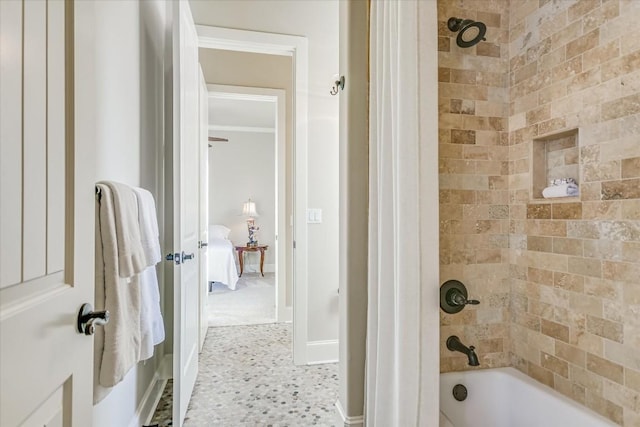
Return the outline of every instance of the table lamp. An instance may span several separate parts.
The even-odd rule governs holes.
[[[254,247],[258,244],[256,231],[260,228],[255,226],[255,217],[259,216],[256,210],[255,202],[254,204],[249,197],[248,201],[243,204],[243,215],[247,217],[247,224],[249,241],[247,243],[247,247]]]

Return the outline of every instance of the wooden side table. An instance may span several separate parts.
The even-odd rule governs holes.
[[[263,272],[265,251],[268,249],[268,245],[258,245],[256,246],[234,246],[238,254],[240,268],[240,272],[239,277],[241,277],[243,273],[244,261],[244,252],[255,252],[260,251],[260,272],[263,278],[265,273]]]

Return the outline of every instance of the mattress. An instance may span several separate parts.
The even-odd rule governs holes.
[[[225,284],[230,290],[235,290],[238,279],[238,274],[235,259],[235,249],[233,244],[229,239],[210,238],[207,251],[208,259],[208,282],[217,282]]]

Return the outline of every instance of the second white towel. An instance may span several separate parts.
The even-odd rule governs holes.
[[[152,357],[154,353],[154,346],[164,341],[165,337],[164,325],[160,305],[159,287],[156,270],[156,265],[161,259],[161,252],[158,235],[158,228],[155,202],[152,194],[147,190],[140,188],[134,188],[138,204],[138,218],[140,225],[142,245],[148,266],[140,275],[140,360],[146,360]]]

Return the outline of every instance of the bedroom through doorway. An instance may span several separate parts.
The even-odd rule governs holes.
[[[261,324],[291,320],[285,309],[278,310],[278,306],[286,304],[282,289],[277,285],[285,280],[285,262],[278,263],[278,258],[284,258],[278,244],[279,235],[287,234],[280,231],[287,223],[278,220],[280,211],[284,216],[285,202],[284,176],[279,177],[279,171],[285,163],[284,146],[284,90],[217,85],[209,84],[208,89],[209,180],[208,279],[208,326],[223,326]],[[281,148],[278,144],[278,129],[281,133]]]
[[[271,272],[275,281],[275,322],[290,323],[293,362],[298,365],[308,363],[308,303],[307,299],[308,235],[306,215],[307,207],[307,158],[308,62],[308,44],[304,37],[196,25],[199,41],[199,59],[207,94],[216,93],[218,98],[232,98],[246,101],[267,98],[276,105],[275,126],[263,123],[252,125],[254,134],[268,134],[275,127],[275,176],[274,180],[276,205],[273,246],[266,242],[264,232],[263,202],[256,193],[242,195],[241,204],[236,207],[234,220],[240,220],[240,227],[247,229],[246,218],[241,215],[250,197],[259,216],[254,218],[258,231],[258,245],[265,244],[263,271],[267,281]],[[246,152],[244,162],[224,177],[224,182],[246,179],[245,171],[265,163],[264,157],[255,152]],[[239,131],[242,124],[216,124],[214,119],[211,124],[214,128],[203,133],[211,132],[214,138],[229,139],[229,141],[213,141],[209,156],[214,155],[216,142],[227,146],[233,143],[223,132]],[[246,262],[247,278],[258,270],[262,253],[243,251],[242,257],[238,257],[237,243],[232,245],[236,252],[237,270],[240,276],[240,259]],[[238,115],[244,117],[250,114],[250,107],[245,106]],[[216,196],[212,188],[211,200],[205,204],[211,209]],[[250,240],[247,230],[239,242],[247,244]],[[201,310],[201,326],[205,325],[205,311]],[[209,298],[200,298],[202,309],[205,301]],[[209,284],[203,280],[203,291]]]

